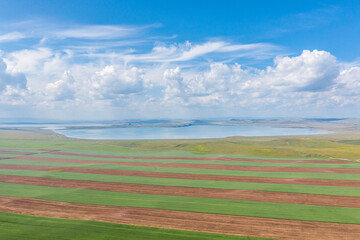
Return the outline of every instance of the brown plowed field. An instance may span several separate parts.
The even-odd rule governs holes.
[[[0,211],[20,214],[73,219],[78,219],[100,221],[153,227],[217,233],[280,239],[320,240],[343,239],[357,239],[360,234],[360,226],[353,224],[345,224],[290,220],[263,218],[199,213],[142,208],[121,207],[68,203],[26,198],[0,197]]]
[[[247,190],[232,190],[220,189],[198,188],[166,186],[121,183],[73,180],[53,179],[49,178],[13,176],[0,175],[0,182],[44,186],[67,188],[88,189],[95,190],[134,193],[177,196],[198,197],[207,198],[230,199],[252,201],[270,202],[296,204],[343,207],[360,208],[360,197],[335,196],[321,195],[288,193],[274,192]]]
[[[54,162],[74,163],[95,164],[112,164],[134,166],[158,167],[181,168],[188,168],[224,170],[243,171],[248,171],[271,172],[302,172],[325,173],[335,173],[356,174],[360,174],[360,168],[356,169],[336,168],[314,168],[292,167],[265,167],[243,166],[221,165],[213,164],[191,164],[169,163],[149,163],[127,162],[106,161],[84,160],[65,159],[53,158],[31,157],[22,156],[20,157],[14,157],[13,160],[24,160],[35,161]]]
[[[1,164],[0,169],[28,170],[45,171],[62,171],[79,173],[102,174],[106,175],[133,176],[145,177],[164,178],[186,179],[203,180],[223,181],[236,182],[270,183],[281,184],[308,185],[331,186],[358,187],[360,186],[360,181],[342,180],[313,179],[299,178],[272,178],[252,177],[230,176],[216,175],[194,174],[173,173],[155,172],[133,171],[121,170],[88,168],[66,167],[37,166],[21,165]]]
[[[205,158],[195,157],[154,157],[132,156],[119,156],[97,155],[84,154],[60,152],[55,150],[50,151],[45,153],[49,154],[69,156],[90,157],[96,158],[129,159],[155,159],[178,160],[193,160],[220,161],[237,161],[258,162],[262,162],[285,163],[331,163],[329,164],[349,163],[351,164],[352,162],[343,161],[337,160],[273,160],[253,159],[237,158],[215,157],[209,157]]]

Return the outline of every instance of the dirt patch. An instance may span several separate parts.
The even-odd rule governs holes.
[[[274,178],[252,177],[230,176],[216,175],[194,174],[173,173],[157,172],[133,171],[122,170],[104,169],[83,168],[71,167],[62,167],[40,166],[21,165],[1,164],[0,169],[30,170],[45,171],[62,171],[80,173],[102,174],[107,175],[139,176],[140,177],[168,178],[183,179],[205,180],[216,181],[242,182],[263,183],[288,184],[299,185],[307,185],[330,186],[355,187],[360,187],[360,181],[342,180],[313,179],[299,178]]]
[[[317,240],[324,239],[328,240],[333,239],[357,239],[360,234],[360,225],[304,221],[238,216],[215,214],[196,213],[188,212],[153,209],[94,205],[68,203],[26,198],[0,197],[0,211],[21,214],[71,219],[78,219],[99,221],[144,226],[206,232],[249,236],[282,239],[312,239]]]
[[[130,159],[155,159],[178,160],[183,160],[216,161],[236,161],[257,162],[261,162],[284,163],[322,163],[337,164],[342,163],[347,164],[351,164],[352,162],[343,161],[337,160],[271,160],[255,159],[237,158],[215,157],[202,158],[198,157],[153,157],[131,156],[118,156],[98,155],[82,154],[74,153],[70,153],[60,152],[56,150],[49,150],[48,154],[61,155],[68,156],[91,157],[95,158]]]
[[[65,159],[53,158],[29,157],[23,156],[21,157],[14,157],[13,160],[28,160],[33,161],[56,162],[73,163],[96,164],[112,164],[134,166],[157,167],[182,168],[187,168],[223,170],[244,171],[274,172],[301,172],[324,173],[335,173],[356,174],[360,174],[360,169],[332,168],[314,168],[292,167],[269,167],[239,166],[211,164],[191,164],[169,163],[148,163],[128,162],[106,161],[84,160]]]
[[[70,188],[85,189],[120,192],[135,193],[148,194],[192,197],[213,198],[268,202],[282,203],[299,204],[325,206],[345,207],[360,208],[360,197],[335,196],[291,193],[245,190],[232,190],[220,189],[200,188],[152,185],[119,183],[75,180],[70,180],[56,179],[37,177],[8,176],[4,175],[0,175],[0,182],[53,187]]]

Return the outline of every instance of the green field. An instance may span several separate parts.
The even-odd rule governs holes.
[[[9,160],[0,160],[0,164],[28,165],[35,166],[42,166],[65,167],[94,168],[92,169],[107,169],[120,170],[139,171],[160,172],[177,173],[200,174],[231,176],[261,177],[278,178],[305,178],[318,179],[341,180],[360,180],[360,175],[358,174],[325,173],[314,173],[292,172],[268,172],[246,171],[225,170],[209,169],[178,168],[161,167],[133,166],[110,164],[99,164],[77,163],[48,162],[37,161],[19,160]]]
[[[186,160],[164,159],[124,159],[108,158],[90,157],[70,156],[47,154],[36,154],[31,157],[40,157],[51,158],[66,159],[98,161],[106,161],[123,162],[158,163],[167,163],[172,162],[170,163],[189,164],[210,164],[217,165],[240,166],[245,166],[268,167],[291,167],[314,168],[360,168],[360,165],[348,164],[309,163],[282,163],[264,162],[230,161],[203,160],[199,161],[200,160]]]
[[[153,240],[164,239],[185,240],[189,239],[198,240],[260,240],[265,238],[246,237],[227,235],[205,233],[155,228],[117,224],[90,221],[76,220],[70,220],[51,218],[39,217],[5,213],[0,213],[0,235],[0,239],[12,240],[27,239],[35,240],[42,239],[42,240],[53,239],[55,235],[57,240],[97,240],[101,239],[112,240],[116,240],[120,239],[127,240],[142,240],[146,239]]]

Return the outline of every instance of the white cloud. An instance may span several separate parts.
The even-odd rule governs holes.
[[[13,22],[6,25],[0,26],[0,30],[7,31],[10,29],[16,29],[0,36],[0,43],[3,38],[5,41],[12,40],[10,41],[27,38],[39,38],[43,43],[50,39],[56,39],[60,40],[69,39],[98,40],[105,40],[127,38],[136,36],[152,28],[156,28],[160,26],[159,24],[141,25],[114,25],[110,24],[106,25],[90,24],[82,24],[60,23],[61,22],[55,23],[43,19],[32,19],[24,21]]]
[[[213,63],[209,65],[209,70],[196,73],[181,72],[179,68],[169,69],[163,74],[166,84],[164,100],[180,103],[184,105],[216,106],[216,105],[233,108],[241,107],[251,109],[269,109],[319,107],[332,106],[337,103],[348,104],[355,104],[359,100],[360,86],[359,74],[360,68],[356,67],[340,72],[340,65],[330,53],[323,51],[304,51],[300,56],[275,58],[273,67],[268,66],[265,70],[255,69],[247,69],[238,64]]]
[[[11,32],[4,34],[0,35],[0,43],[3,42],[10,42],[19,40],[25,38],[25,35],[19,32]]]
[[[25,31],[12,31],[4,35],[0,35],[0,41],[24,41],[25,37],[38,38],[39,43],[35,45],[3,52],[0,64],[0,103],[26,105],[44,110],[65,111],[76,108],[88,112],[103,109],[111,114],[121,108],[125,112],[142,112],[147,107],[147,111],[180,113],[193,110],[199,114],[199,109],[213,109],[210,111],[229,112],[228,117],[242,111],[271,112],[268,114],[305,112],[309,109],[325,109],[331,107],[353,106],[360,107],[360,67],[342,64],[330,52],[314,50],[305,50],[297,56],[284,56],[283,50],[278,46],[266,43],[240,44],[218,39],[195,43],[188,42],[178,43],[173,40],[164,42],[141,35],[149,26],[88,25],[58,26],[51,28],[46,23],[31,32]],[[249,67],[249,61],[257,63],[262,67]],[[274,59],[273,64],[264,62],[258,59]]]
[[[351,68],[341,71],[339,78],[337,79],[337,83],[340,88],[343,88],[347,90],[346,93],[349,95],[360,94],[360,67],[351,67]]]
[[[193,44],[188,41],[184,42],[186,43],[166,45],[162,43],[157,43],[150,53],[142,54],[133,54],[125,56],[128,61],[159,62],[163,63],[176,62],[183,62],[212,55],[216,55],[216,57],[227,58],[231,53],[231,58],[236,57],[265,58],[273,57],[279,51],[280,47],[270,44],[259,43],[251,44],[233,44],[229,42],[221,41],[210,41],[199,44]]]
[[[337,82],[332,91],[332,96],[330,97],[332,101],[341,105],[360,105],[360,67],[351,67],[351,68],[343,70],[340,74],[336,81]]]
[[[63,29],[56,30],[51,32],[51,35],[55,36],[55,37],[64,39],[67,38],[94,39],[107,39],[122,38],[130,36],[135,34],[141,29],[138,27],[127,26],[105,25],[81,25],[83,26],[70,27]]]
[[[164,91],[164,97],[165,101],[173,100],[179,97],[184,97],[184,89],[185,87],[183,81],[183,77],[181,76],[180,69],[178,66],[177,68],[173,69],[166,69],[163,75],[163,79],[165,83],[166,87],[163,91]]]
[[[239,64],[230,65],[222,63],[212,63],[209,67],[209,71],[187,74],[183,77],[179,68],[165,70],[164,79],[166,79],[165,100],[171,100],[171,97],[182,98],[181,100],[184,104],[191,105],[199,104],[208,105],[218,105],[235,99],[231,96],[238,95],[242,95],[243,89],[247,87],[248,81],[251,81],[251,73],[247,70],[242,69]],[[179,98],[175,101],[179,102]]]
[[[47,60],[53,56],[53,52],[51,49],[47,48],[38,48],[36,49],[26,49],[18,51],[13,52],[9,54],[6,60],[9,66],[10,65],[14,70],[15,68],[18,72],[19,71],[27,73],[36,72],[40,70],[42,71],[43,65]]]
[[[59,101],[70,100],[75,99],[75,81],[73,77],[69,71],[66,71],[63,75],[62,79],[59,80],[53,83],[50,83],[46,85],[46,92],[45,94],[49,96],[52,100]]]
[[[5,90],[9,87],[17,89],[26,89],[27,87],[27,80],[24,74],[9,70],[5,62],[0,57],[0,92]]]
[[[276,87],[290,87],[295,91],[321,91],[328,90],[334,83],[334,81],[340,73],[339,65],[337,62],[335,57],[328,52],[315,50],[313,51],[304,50],[300,56],[289,58],[291,57],[279,57],[275,59],[275,68],[268,68],[264,74],[268,77],[271,84]]]
[[[15,105],[24,103],[24,99],[27,94],[27,80],[24,74],[17,72],[13,71],[8,68],[6,64],[0,56],[0,102],[6,104]]]
[[[144,87],[143,71],[135,67],[131,67],[130,69],[120,69],[113,65],[109,65],[104,68],[100,71],[96,72],[93,78],[90,83],[90,91],[92,96],[96,99],[105,99],[109,100],[116,99],[125,95],[135,94],[143,91]]]

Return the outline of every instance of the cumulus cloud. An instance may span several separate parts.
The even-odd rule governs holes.
[[[181,75],[180,68],[178,67],[174,69],[166,69],[163,75],[163,79],[166,85],[166,87],[163,92],[164,92],[164,97],[166,101],[179,97],[184,97],[184,89],[185,87],[183,82],[183,78]]]
[[[75,99],[75,81],[73,77],[69,71],[66,71],[63,75],[61,79],[55,82],[47,84],[46,87],[46,92],[45,94],[49,96],[52,100],[59,101],[70,100]]]
[[[24,74],[17,72],[13,69],[9,69],[6,64],[0,56],[0,102],[6,104],[15,105],[24,103],[24,99],[27,95],[27,80]]]
[[[7,69],[7,64],[2,60],[4,59],[0,58],[0,92],[1,92],[9,88],[18,89],[26,89],[27,87],[27,80],[24,74],[17,72],[16,71]]]
[[[13,52],[8,55],[7,59],[8,65],[9,65],[13,68],[19,71],[26,72],[35,72],[41,70],[41,72],[46,61],[53,56],[53,53],[51,49],[47,48],[38,48],[36,49],[25,49],[18,51]]]
[[[339,65],[335,57],[328,52],[313,50],[315,51],[304,50],[300,56],[294,57],[279,57],[275,58],[275,68],[269,67],[264,73],[272,85],[278,87],[290,87],[297,91],[321,91],[328,90],[333,84],[340,72]]]
[[[349,92],[353,92],[354,97],[360,88],[358,78],[358,68],[353,68],[340,72],[340,65],[330,53],[323,51],[311,51],[305,50],[301,55],[292,57],[279,57],[274,60],[274,66],[270,66],[263,70],[252,68],[245,68],[238,64],[213,63],[209,65],[209,70],[198,73],[192,74],[181,73],[179,68],[165,70],[164,79],[166,79],[165,100],[169,100],[176,97],[178,102],[180,97],[184,104],[193,105],[197,104],[204,105],[216,105],[257,107],[262,106],[282,106],[286,107],[306,105],[307,104],[331,104],[340,99],[338,95],[342,95],[342,91]],[[345,88],[350,88],[350,85],[354,90],[345,90]]]
[[[179,67],[173,69],[169,69],[164,72],[164,77],[166,84],[166,88],[164,91],[164,100],[175,100],[171,98],[175,98],[178,103],[180,99],[185,104],[191,105],[196,104],[202,104],[206,105],[213,104],[217,105],[227,101],[234,95],[239,95],[244,87],[247,81],[250,81],[251,76],[250,72],[241,68],[241,65],[237,64],[230,65],[222,63],[213,63],[209,65],[210,70],[199,73],[186,74],[184,78]]]
[[[130,69],[120,69],[113,65],[109,65],[101,70],[96,72],[90,84],[90,91],[92,96],[96,99],[100,99],[109,100],[116,99],[122,96],[127,95],[139,93],[143,91],[144,87],[143,70],[135,67],[131,67]]]
[[[355,104],[355,105],[360,103],[360,67],[351,67],[351,68],[343,70],[340,74],[336,81],[337,82],[332,91],[333,95],[332,93],[331,99],[335,102],[342,105],[351,104]]]

